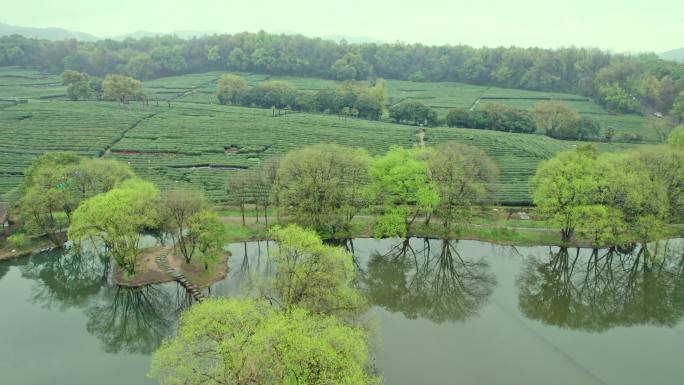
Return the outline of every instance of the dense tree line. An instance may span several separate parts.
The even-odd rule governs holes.
[[[578,93],[595,98],[608,108],[619,111],[660,112],[665,114],[671,111],[675,100],[684,89],[684,65],[662,60],[653,54],[631,55],[612,54],[598,49],[570,47],[555,50],[517,47],[477,48],[462,45],[452,46],[431,46],[399,43],[385,44],[348,44],[297,35],[279,35],[262,33],[241,33],[230,35],[217,35],[185,40],[170,36],[119,41],[107,40],[92,42],[37,40],[15,35],[0,38],[0,65],[36,66],[54,72],[70,69],[102,77],[108,74],[120,73],[142,80],[170,75],[215,70],[225,70],[321,77],[345,80],[379,77],[417,81],[454,81],[517,88]]]
[[[536,104],[530,111],[516,109],[499,103],[484,103],[476,109],[471,110],[460,108],[450,110],[445,123],[451,127],[459,127],[492,130],[521,133],[532,133],[538,130],[551,137],[562,139],[575,139],[580,140],[595,139],[605,139],[605,135],[601,137],[601,128],[599,124],[589,117],[581,115],[576,111],[560,102],[554,101],[545,101]],[[640,140],[636,138],[622,138],[629,140]]]
[[[398,123],[404,123],[416,125],[434,126],[438,124],[438,115],[436,111],[423,104],[424,103],[409,101],[392,106],[389,110],[389,118]]]
[[[354,217],[364,210],[379,210],[380,215],[374,229],[376,236],[406,235],[411,232],[413,224],[419,219],[429,226],[433,216],[437,217],[447,235],[459,230],[482,206],[495,201],[498,170],[493,160],[481,150],[468,146],[451,142],[432,148],[405,149],[393,146],[385,155],[372,158],[364,150],[324,144],[315,145],[292,151],[281,159],[264,162],[278,167],[267,166],[250,173],[233,174],[226,183],[230,202],[244,210],[246,203],[252,203],[264,209],[269,203],[276,207],[279,214],[328,236],[348,235],[352,231]]]
[[[560,153],[555,157],[540,164],[531,182],[534,203],[540,212],[548,217],[550,222],[561,229],[562,240],[568,242],[578,231],[589,237],[598,245],[613,245],[629,241],[645,243],[667,234],[666,223],[680,223],[684,218],[684,153],[676,138],[683,128],[677,128],[670,144],[645,148],[617,154],[598,154],[594,145],[579,147],[576,151]]]
[[[290,83],[283,81],[263,81],[250,88],[244,79],[237,75],[228,74],[221,77],[218,82],[217,91],[217,97],[220,103],[276,109],[281,110],[286,108],[297,111],[326,113],[377,120],[382,116],[386,94],[385,89],[385,82],[381,79],[374,79],[369,86],[361,82],[344,81],[337,89],[323,89],[314,93],[298,90]]]

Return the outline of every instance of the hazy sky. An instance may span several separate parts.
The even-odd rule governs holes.
[[[420,42],[429,44],[462,43],[477,46],[493,46],[506,45],[553,47],[573,45],[593,46],[620,52],[651,51],[659,52],[684,46],[684,0],[515,0],[423,0],[417,1],[395,0],[349,0],[337,1],[315,0],[182,0],[0,0],[0,22],[35,27],[58,27],[105,36],[118,35],[140,30],[163,32],[178,30],[215,30],[223,32],[258,31],[291,31],[310,36],[339,35],[374,37],[386,41]]]

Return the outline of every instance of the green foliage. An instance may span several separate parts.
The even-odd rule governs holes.
[[[296,89],[289,83],[282,81],[266,81],[258,83],[255,87],[252,88],[242,97],[246,105],[254,105],[259,107],[268,108],[275,107],[273,108],[282,109],[292,106],[296,100]]]
[[[494,161],[481,150],[470,146],[452,142],[448,142],[438,146],[428,153],[428,161],[431,180],[436,186],[439,199],[435,212],[442,220],[444,230],[448,236],[455,225],[462,225],[468,222],[472,217],[476,208],[495,202],[496,198],[496,183],[499,173]]]
[[[218,81],[218,86],[217,95],[218,99],[221,104],[239,104],[241,100],[248,88],[246,81],[242,77],[235,75],[227,74],[220,77]]]
[[[297,222],[321,232],[332,233],[349,230],[350,222],[360,209],[367,206],[369,199],[366,187],[368,183],[368,170],[370,158],[364,150],[354,149],[328,144],[322,144],[306,147],[289,153],[281,160],[277,175],[277,191],[279,204],[283,212],[292,215]]]
[[[581,138],[580,128],[582,125],[582,119],[578,113],[561,102],[549,101],[551,102],[541,102],[535,105],[532,111],[537,128],[544,131],[548,136],[565,139],[574,139]]]
[[[488,102],[483,104],[476,110],[470,111],[458,108],[450,110],[447,116],[446,122],[449,127],[458,127],[484,129],[488,129],[500,131],[524,133],[531,133],[535,131],[536,127],[531,114],[524,110],[518,110],[502,104]]]
[[[189,230],[192,226],[192,218],[207,207],[206,199],[200,190],[176,188],[171,190],[165,191],[161,195],[159,211],[160,217],[160,228],[171,235],[176,250],[180,252],[185,259],[187,263],[190,263],[197,246],[195,237],[191,237]]]
[[[341,58],[335,61],[331,67],[330,70],[332,77],[338,80],[361,80],[367,78],[372,72],[371,66],[366,62],[363,59],[360,55],[353,53],[347,53]]]
[[[681,91],[673,103],[672,107],[670,110],[669,114],[672,118],[676,120],[678,124],[684,123],[684,91]]]
[[[66,70],[61,74],[62,84],[67,86],[67,96],[72,100],[87,99],[90,95],[91,91],[90,80],[87,74],[71,70]]]
[[[111,100],[118,101],[122,103],[126,103],[137,98],[142,94],[140,81],[123,75],[108,75],[104,80],[102,84],[102,98],[105,100]]]
[[[604,85],[598,87],[598,96],[606,105],[610,109],[621,112],[639,112],[639,106],[633,97],[618,83],[613,83]]]
[[[203,263],[207,270],[209,266],[209,262],[220,260],[220,257],[224,254],[223,245],[228,242],[227,230],[224,224],[220,222],[216,213],[206,210],[202,210],[190,217],[187,232],[187,237],[192,248],[196,248],[199,253],[198,257]],[[190,259],[186,257],[186,262],[189,263]]]
[[[99,160],[81,159],[76,154],[70,153],[48,153],[35,159],[28,171],[20,190],[23,194],[19,202],[20,215],[24,223],[24,227],[32,234],[40,235],[44,234],[56,245],[61,245],[64,240],[60,233],[69,226],[72,213],[82,201],[95,195],[109,190],[117,183],[133,175],[132,171],[127,167],[113,160]]]
[[[533,200],[540,213],[548,217],[550,223],[561,228],[562,240],[566,242],[570,240],[577,227],[581,227],[585,218],[591,218],[587,214],[598,208],[596,202],[601,200],[600,191],[608,187],[608,182],[602,175],[601,165],[597,164],[595,152],[578,150],[574,152],[567,152],[559,154],[555,157],[540,164],[531,182],[533,193]]]
[[[576,152],[560,154],[554,158],[541,164],[532,180],[534,201],[541,213],[547,215],[551,223],[560,226],[563,241],[569,241],[578,227],[590,233],[595,243],[601,245],[630,241],[648,242],[663,236],[667,221],[681,216],[678,211],[682,206],[682,196],[681,183],[684,179],[684,156],[674,154],[664,147],[621,154],[608,154],[597,156],[596,150],[589,147],[581,147]]]
[[[663,192],[666,196],[668,210],[668,222],[679,223],[684,222],[684,181],[684,152],[677,148],[662,146],[655,146],[634,151],[626,155],[628,159],[623,162],[623,166],[625,170],[644,169],[646,173],[643,186],[650,184],[660,191],[661,199]],[[651,204],[662,204],[662,202],[655,201]],[[656,199],[656,197],[648,197],[647,199]]]
[[[684,125],[680,125],[673,129],[668,137],[667,143],[672,146],[676,148],[680,148],[684,150]]]
[[[275,227],[270,233],[278,243],[278,251],[275,255],[277,270],[271,286],[275,297],[275,302],[286,308],[301,307],[313,313],[349,317],[357,315],[364,307],[364,300],[358,291],[351,287],[355,274],[352,255],[341,248],[323,244],[319,236],[312,230],[306,230],[294,224],[283,228]]]
[[[373,183],[373,187],[377,194],[379,200],[383,202],[388,210],[389,217],[381,222],[388,224],[382,228],[392,229],[393,234],[408,233],[411,226],[420,213],[429,214],[439,201],[437,187],[430,179],[428,175],[428,162],[423,159],[426,154],[420,149],[409,149],[393,146],[386,154],[375,159],[372,164],[370,173]],[[396,217],[403,214],[403,229],[397,228]]]
[[[341,324],[336,318],[309,315],[303,308],[281,313],[263,303],[246,300],[222,299],[209,299],[183,313],[176,336],[162,345],[152,358],[150,376],[165,385],[206,384],[258,385],[279,384],[287,385],[310,384],[368,385],[380,383],[380,379],[366,371],[371,357],[363,330]]]
[[[135,273],[136,263],[140,250],[140,241],[143,229],[151,229],[158,225],[158,217],[157,206],[159,198],[159,190],[152,184],[139,179],[128,179],[109,191],[95,196],[83,202],[74,213],[68,232],[69,238],[77,245],[87,242],[95,243],[99,241],[103,244],[119,266],[131,274]]]
[[[398,123],[407,123],[417,125],[434,126],[437,122],[437,113],[425,105],[419,102],[406,102],[391,107],[389,110],[389,115],[391,119]]]
[[[21,233],[17,233],[11,235],[7,237],[7,241],[11,248],[20,249],[24,247],[27,243],[28,241],[25,235]]]

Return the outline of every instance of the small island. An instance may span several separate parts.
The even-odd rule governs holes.
[[[174,251],[173,246],[154,247],[143,250],[136,263],[135,274],[129,274],[122,268],[116,266],[112,275],[112,279],[117,285],[127,287],[138,287],[161,283],[171,282],[176,279],[160,265],[158,258],[164,258],[170,268],[186,277],[197,289],[203,289],[225,278],[228,272],[228,260],[231,252],[226,252],[217,259],[210,261],[207,268],[200,260],[193,260],[188,264],[182,255]]]

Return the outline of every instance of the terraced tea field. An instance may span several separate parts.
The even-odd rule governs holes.
[[[141,119],[153,113],[149,110],[144,110],[136,105],[123,107],[114,103],[53,101],[48,102],[32,101],[30,103],[0,108],[0,192],[0,196],[19,184],[25,168],[29,166],[32,158],[45,152],[51,151],[68,150],[87,156],[98,156],[121,137],[125,131],[135,125]]]
[[[481,86],[450,82],[425,83],[394,80],[387,80],[388,104],[392,105],[407,101],[418,101],[427,105],[436,110],[443,119],[451,108],[476,108],[483,103],[490,102],[500,103],[519,109],[530,109],[538,102],[546,100],[559,100],[580,113],[591,117],[601,124],[604,129],[611,127],[616,131],[615,140],[621,140],[621,134],[640,133],[644,142],[659,142],[658,132],[649,123],[647,118],[637,115],[620,115],[612,114],[588,98],[579,95]],[[198,103],[216,103],[215,92],[217,78],[221,73],[205,73],[153,80],[152,84],[168,84],[178,88],[171,90],[164,90],[167,96],[176,97],[183,101]],[[313,92],[323,89],[334,89],[339,82],[323,79],[252,74],[242,74],[251,86],[264,80],[282,80],[291,83],[299,90]],[[212,82],[206,77],[216,76]],[[147,88],[150,82],[145,82]]]
[[[62,86],[59,75],[47,74],[35,70],[12,67],[0,67],[0,101],[13,101],[17,99],[36,99],[57,98],[66,96],[66,87]]]
[[[329,115],[292,113],[272,118],[270,110],[215,105],[214,91],[220,72],[213,72],[159,79],[143,83],[151,102],[147,108],[135,103],[124,105],[107,102],[70,102],[60,98],[43,100],[31,95],[27,103],[15,104],[13,98],[0,107],[0,197],[19,184],[25,169],[34,157],[47,151],[70,150],[86,156],[106,156],[129,162],[140,175],[157,183],[164,188],[181,183],[202,187],[213,200],[225,200],[224,183],[229,174],[258,164],[261,160],[307,144],[330,143],[366,148],[373,156],[382,153],[394,144],[409,147],[418,143],[415,127],[354,119],[343,119]],[[494,157],[501,170],[500,198],[505,204],[529,203],[528,182],[538,163],[559,151],[572,148],[576,143],[555,140],[541,135],[510,134],[490,131],[438,127],[428,129],[425,139],[428,145],[453,140],[480,147]],[[388,81],[389,97],[394,101],[404,98],[423,100],[445,109],[452,106],[473,107],[488,97],[522,105],[536,98],[561,96],[530,91],[508,90],[453,83],[421,83]],[[29,95],[42,87],[56,95],[63,90],[56,76],[29,70],[0,68],[0,79],[3,85],[25,89],[24,94]],[[244,74],[251,85],[269,78],[291,81],[301,90],[313,91],[334,86],[335,82],[321,79],[271,77],[264,75]],[[600,107],[579,97],[565,95],[567,102],[583,106],[587,114]],[[625,129],[638,130],[641,117],[617,116]],[[617,151],[630,145],[601,145],[603,151]],[[594,111],[594,116],[609,122],[613,117]],[[161,100],[158,104],[153,101],[156,96]],[[171,100],[170,108],[164,99]]]

